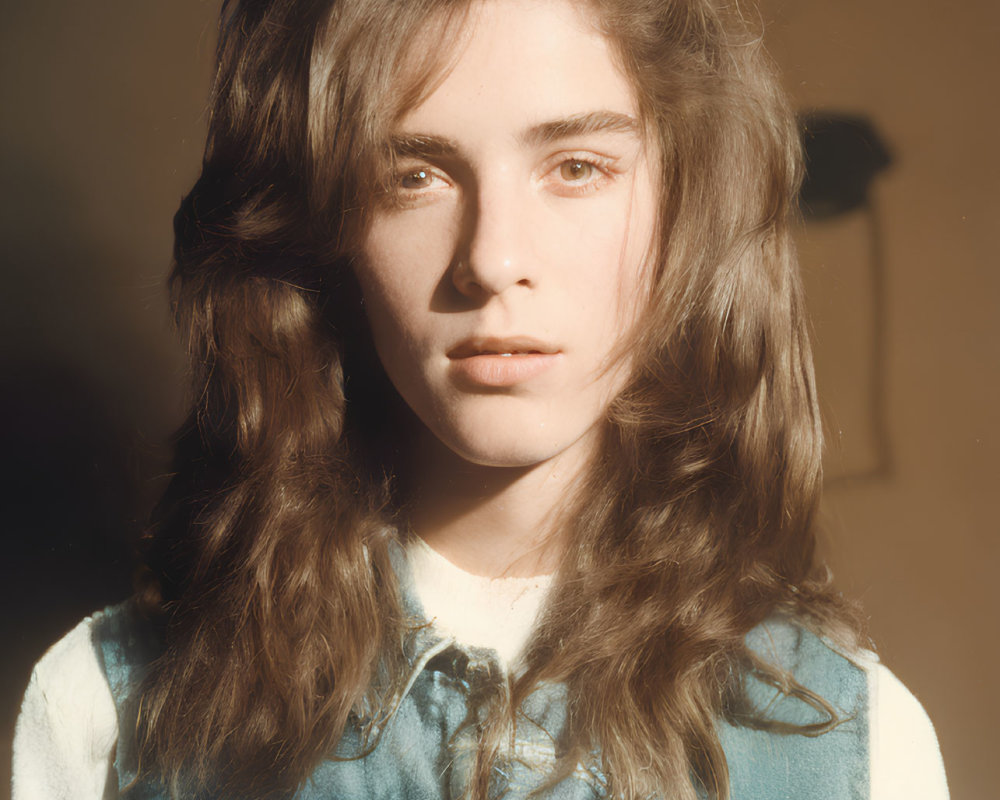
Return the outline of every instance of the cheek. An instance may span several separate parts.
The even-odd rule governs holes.
[[[629,330],[645,309],[650,299],[655,270],[657,198],[650,175],[644,173],[636,180],[627,210],[625,223],[619,231],[619,249],[614,297],[618,299],[613,312],[619,329],[623,333]]]
[[[430,226],[414,226],[401,222],[387,221],[374,226],[366,238],[361,255],[355,265],[355,273],[363,295],[367,315],[380,350],[390,345],[395,348],[412,343],[413,335],[419,331],[421,316],[430,308],[435,290],[449,263],[448,249],[441,234],[433,234]]]
[[[383,287],[387,295],[394,291],[413,290],[434,274],[440,275],[446,270],[453,252],[460,214],[454,202],[439,202],[430,207],[414,210],[387,210],[375,213],[362,242],[360,270],[369,276],[369,282]]]
[[[577,225],[571,246],[558,248],[567,278],[567,298],[573,305],[567,310],[588,328],[600,327],[600,334],[606,341],[615,339],[631,327],[644,305],[651,273],[649,255],[653,229],[648,220],[636,217],[619,203],[608,208],[607,212]]]

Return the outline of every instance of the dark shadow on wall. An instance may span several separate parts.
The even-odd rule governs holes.
[[[882,226],[878,207],[873,198],[872,188],[876,177],[891,166],[894,158],[872,120],[860,114],[817,109],[800,113],[799,120],[806,171],[799,198],[800,211],[805,222],[815,224],[857,213],[864,214],[867,221],[868,246],[867,283],[862,289],[868,296],[871,313],[867,360],[868,372],[859,383],[867,389],[865,404],[874,460],[867,468],[851,470],[826,479],[825,486],[884,479],[892,475],[894,469],[893,450],[889,434],[888,407],[885,385],[888,361],[888,294]]]
[[[0,662],[0,736],[9,737],[32,665],[49,646],[87,614],[130,595],[135,544],[162,483],[165,437],[178,380],[162,346],[154,342],[152,318],[136,312],[137,295],[148,296],[148,313],[163,319],[166,300],[162,284],[141,288],[133,258],[112,239],[102,243],[84,226],[85,202],[56,176],[8,151],[0,159],[0,178],[6,190],[0,198],[0,471],[0,627],[6,649]]]
[[[86,614],[129,595],[132,545],[136,535],[136,471],[127,434],[109,412],[109,405],[87,378],[70,365],[7,361],[0,364],[0,492],[4,513],[0,585],[3,620],[0,632],[8,648],[0,674],[2,714],[10,726],[34,661],[57,638]]]

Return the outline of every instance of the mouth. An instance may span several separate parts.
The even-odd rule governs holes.
[[[448,358],[455,360],[467,359],[482,356],[494,356],[505,357],[539,355],[554,355],[559,352],[559,348],[537,340],[525,337],[509,338],[496,338],[478,337],[464,340],[447,352]]]
[[[481,337],[464,340],[447,352],[451,365],[451,373],[460,385],[474,391],[486,389],[506,389],[527,383],[556,367],[561,357],[561,349],[550,344],[526,337],[508,338],[493,338]]]

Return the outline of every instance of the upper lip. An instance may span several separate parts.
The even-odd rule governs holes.
[[[554,354],[559,352],[559,348],[545,342],[529,337],[472,337],[459,342],[446,353],[449,358],[458,359],[491,354]]]

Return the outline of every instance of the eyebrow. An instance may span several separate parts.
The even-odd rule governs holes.
[[[390,136],[389,145],[390,151],[395,158],[413,157],[418,158],[452,157],[458,155],[460,151],[458,144],[449,138],[423,134],[399,134]]]
[[[598,111],[573,115],[568,117],[538,124],[528,129],[520,138],[525,142],[536,146],[571,137],[599,133],[621,133],[636,134],[639,127],[636,119],[630,115],[608,111]]]
[[[528,145],[539,146],[570,137],[599,133],[619,133],[636,134],[639,128],[637,120],[633,117],[623,113],[607,111],[597,111],[578,114],[533,125],[518,136],[519,140]],[[416,157],[421,158],[455,157],[460,154],[460,147],[453,139],[427,134],[397,134],[390,137],[389,146],[394,158]]]

